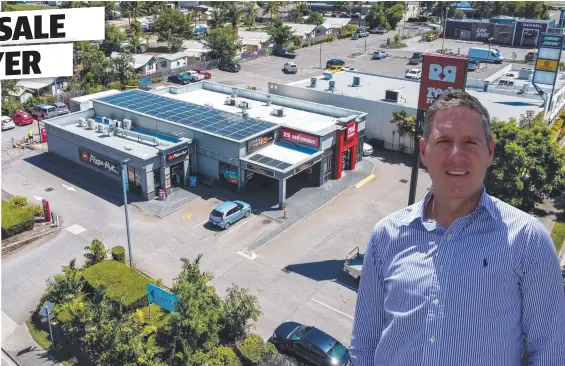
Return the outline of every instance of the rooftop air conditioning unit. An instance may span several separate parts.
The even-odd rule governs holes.
[[[282,117],[285,116],[285,111],[283,107],[275,107],[272,112],[271,114],[278,117]]]
[[[87,118],[87,127],[91,129],[95,129],[95,127],[96,123],[94,119],[89,118],[88,120]]]
[[[315,88],[317,83],[317,78],[313,77],[310,80],[310,86],[311,88]]]
[[[105,125],[102,123],[97,123],[96,127],[96,131],[99,132],[104,132]]]
[[[83,118],[79,118],[79,126],[82,127],[86,127],[86,120]]]
[[[121,128],[123,127],[123,125],[122,121],[116,120],[113,121],[116,123],[116,127]]]
[[[244,119],[247,119],[249,117],[249,113],[247,109],[243,108],[245,109],[242,109],[242,115]]]
[[[356,76],[353,77],[353,82],[352,86],[355,87],[361,86],[360,85],[360,77]]]
[[[235,106],[236,104],[236,98],[232,97],[227,97],[225,103],[226,105]]]
[[[132,126],[132,121],[128,119],[124,119],[123,121],[123,125],[124,129],[131,130]]]
[[[330,80],[329,83],[329,90],[331,90],[331,91],[335,90],[335,80]]]
[[[239,103],[239,107],[243,109],[249,109],[249,105],[247,101],[242,101]]]
[[[399,90],[394,90],[390,89],[385,91],[385,100],[397,103],[401,100],[401,94]]]

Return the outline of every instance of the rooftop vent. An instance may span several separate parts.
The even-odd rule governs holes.
[[[227,97],[225,101],[225,105],[229,105],[234,106],[236,105],[236,98],[232,97]]]
[[[95,128],[96,123],[94,119],[90,118],[88,119],[87,120],[87,128],[91,129],[95,129],[96,127]]]
[[[334,91],[335,89],[335,80],[330,80],[329,83],[329,89],[330,91]]]
[[[87,123],[85,119],[83,118],[79,118],[79,126],[82,127],[86,127]]]
[[[391,89],[385,91],[385,100],[388,101],[398,103],[401,99],[401,94],[399,90],[395,90]]]
[[[285,111],[283,107],[275,107],[271,113],[271,115],[279,117],[281,117],[285,116]]]
[[[311,88],[315,88],[317,83],[317,78],[313,77],[310,80],[310,86]]]
[[[244,110],[249,109],[249,103],[246,101],[242,101],[239,103],[239,107]]]
[[[360,85],[360,77],[356,76],[353,76],[353,80],[352,87],[359,87]]]
[[[272,101],[272,97],[269,93],[269,95],[267,95],[266,105],[269,106],[271,105]]]
[[[242,108],[242,115],[244,119],[246,119],[250,116],[249,115],[248,109],[244,108]]]
[[[123,122],[123,128],[127,130],[131,130],[132,126],[132,121],[128,119],[124,119]]]
[[[233,98],[237,98],[238,96],[238,90],[235,88],[233,88],[231,92],[231,97]]]

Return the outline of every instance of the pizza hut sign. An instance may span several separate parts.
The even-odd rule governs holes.
[[[103,156],[96,155],[93,153],[85,149],[79,148],[79,156],[80,160],[84,162],[95,166],[107,172],[119,175],[119,163],[115,161],[109,159]]]
[[[311,135],[288,129],[282,128],[280,131],[280,137],[281,139],[304,145],[313,147],[318,148],[319,146],[319,137]]]
[[[423,70],[420,84],[418,109],[426,111],[439,95],[443,94],[446,90],[453,89],[458,89],[465,90],[465,86],[467,75],[467,66],[468,58],[466,57],[429,54],[425,54],[422,69]]]
[[[186,156],[187,156],[189,151],[188,148],[183,148],[183,149],[167,154],[166,159],[167,163],[170,163],[182,160],[184,160]]]

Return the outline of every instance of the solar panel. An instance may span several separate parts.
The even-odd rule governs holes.
[[[275,168],[282,170],[284,170],[287,168],[292,166],[293,165],[279,160],[270,158],[265,156],[261,154],[255,154],[249,158],[250,160]]]
[[[238,114],[220,111],[214,109],[210,107],[198,105],[139,90],[130,90],[118,94],[102,98],[97,100],[105,103],[119,107],[146,114],[150,116],[164,119],[179,123],[202,131],[212,133],[237,140],[242,140],[276,126],[276,124],[252,118],[244,118]]]

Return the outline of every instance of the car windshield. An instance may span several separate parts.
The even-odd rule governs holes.
[[[303,338],[310,329],[310,327],[301,326],[296,329],[290,334],[289,339],[294,340],[299,340]]]
[[[333,358],[339,360],[346,354],[347,350],[347,348],[337,341],[336,343],[327,353],[330,358]]]
[[[217,217],[219,218],[223,217],[223,213],[217,210],[213,210],[211,213],[211,214],[213,217]]]

